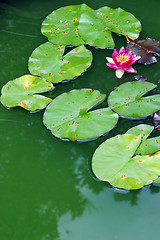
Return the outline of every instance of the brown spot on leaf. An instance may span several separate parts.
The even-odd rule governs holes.
[[[125,175],[123,173],[121,176],[121,179],[125,179]]]

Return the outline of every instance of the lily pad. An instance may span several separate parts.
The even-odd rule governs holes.
[[[42,34],[46,36],[52,43],[60,45],[69,45],[76,46],[81,45],[86,43],[82,40],[82,39],[79,34],[78,23],[79,25],[79,19],[82,13],[86,11],[91,10],[92,9],[85,4],[81,4],[83,5],[76,5],[63,7],[56,10],[46,17],[42,24],[42,26],[41,30]]]
[[[114,32],[118,34],[123,35],[127,38],[135,39],[138,38],[139,34],[141,30],[141,24],[131,13],[127,12],[120,8],[114,9],[107,7],[103,7],[97,10],[91,10],[86,12],[82,14],[80,19],[79,22],[79,32],[81,36],[85,41],[87,44],[104,49],[105,48],[113,48],[114,46],[114,42],[112,38],[111,32]]]
[[[147,65],[148,64],[156,63],[157,61],[157,59],[152,54],[152,53],[157,56],[160,56],[160,42],[156,40],[149,38],[145,39],[138,39],[132,42],[127,43],[126,50],[132,49],[133,54],[138,55],[136,56],[141,56],[140,60],[137,62],[139,63]]]
[[[140,125],[134,127],[130,129],[126,132],[126,134],[130,134],[137,135],[141,134],[142,138],[142,142],[141,143],[137,149],[136,154],[143,155],[151,154],[155,154],[156,152],[160,151],[160,137],[148,138],[148,137],[150,134],[154,129],[154,127],[149,125],[144,124],[140,124]]]
[[[141,124],[139,125],[138,125],[129,129],[126,133],[127,134],[137,135],[141,134],[142,138],[142,140],[143,140],[147,139],[150,134],[154,129],[154,127],[146,124]]]
[[[43,109],[53,100],[51,99],[41,95],[37,94],[38,93],[46,92],[54,89],[54,86],[50,83],[45,80],[38,77],[35,77],[31,75],[25,75],[18,78],[14,80],[10,81],[2,88],[1,103],[5,106],[10,108],[11,107],[19,106],[27,110],[34,111]]]
[[[153,182],[156,183],[160,183],[160,177],[159,177]]]
[[[151,154],[149,155],[154,154],[159,151],[160,151],[160,138],[159,136],[157,137],[147,139],[141,143],[141,144],[137,150],[137,152],[135,153],[142,155]]]
[[[46,79],[51,82],[55,82],[56,83],[72,79],[80,75],[91,65],[92,59],[92,53],[88,50],[82,45],[72,50],[63,56],[65,50],[65,46],[60,46],[54,45],[48,42],[41,45],[37,48],[34,50],[29,59],[29,71],[34,75],[40,76]]]
[[[141,135],[137,136],[129,134],[119,135],[115,137],[109,139],[100,145],[96,150],[93,156],[92,162],[92,166],[94,174],[101,180],[109,182],[113,186],[118,188],[129,189],[127,190],[134,189],[138,189],[153,182],[160,174],[160,152],[155,153],[157,154],[151,155],[140,156],[138,155],[134,156],[135,153],[138,147],[141,142]]]
[[[87,89],[80,89],[78,90],[73,90],[69,92],[64,93],[53,100],[48,106],[45,111],[43,119],[44,120],[44,124],[47,128],[51,130],[52,134],[59,138],[64,139],[70,139],[71,141],[82,140],[92,140],[104,134],[112,129],[116,124],[118,120],[118,115],[112,112],[112,110],[108,108],[104,108],[92,111],[90,111],[94,106],[100,104],[105,99],[106,95],[101,93],[97,90]]]
[[[149,91],[153,89],[157,86],[152,83],[145,81],[134,81],[130,82],[127,82],[123,84],[122,84],[109,94],[108,101],[109,106],[112,110],[116,112],[120,115],[127,118],[136,119],[143,118],[154,113],[159,110],[160,106],[160,94],[148,96],[146,97],[141,97]]]

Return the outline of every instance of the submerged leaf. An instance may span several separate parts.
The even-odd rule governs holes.
[[[27,110],[34,111],[43,109],[53,100],[51,99],[46,97],[38,94],[36,93],[41,93],[49,91],[54,89],[54,87],[52,84],[41,78],[32,76],[33,75],[25,75],[18,78],[14,80],[10,81],[5,85],[3,86],[2,90],[1,103],[5,106],[10,108],[11,107],[19,106]]]
[[[69,92],[62,94],[56,98],[50,103],[45,111],[43,121],[44,119],[44,125],[57,137],[63,139],[70,139],[71,141],[82,140],[92,140],[104,134],[109,131],[114,127],[118,120],[118,115],[108,108],[104,108],[92,111],[91,110],[95,105],[99,105],[105,99],[106,95],[101,93],[97,90],[87,89],[81,89],[77,90],[73,90]]]
[[[100,179],[108,182],[115,187],[131,190],[129,189],[138,189],[146,185],[151,183],[155,180],[160,176],[160,151],[152,155],[139,156],[139,155],[134,156],[137,149],[141,142],[141,135],[137,136],[129,134],[119,135],[109,139],[101,144],[96,150],[93,156],[92,163],[92,168],[95,175]]]
[[[147,64],[145,65],[155,63],[157,62],[157,59],[152,54],[159,56],[160,56],[160,42],[156,40],[149,38],[145,39],[138,39],[132,42],[127,43],[126,49],[132,49],[133,54],[138,55],[136,56],[141,56],[141,58],[138,62],[138,63]]]
[[[148,96],[146,97],[141,97],[149,91],[153,89],[157,86],[152,83],[144,81],[133,81],[131,82],[127,82],[121,85],[111,92],[108,98],[108,102],[109,106],[112,110],[116,112],[120,115],[124,117],[134,119],[143,118],[154,113],[159,110],[160,106],[160,94]]]
[[[29,70],[32,74],[43,77],[44,78],[51,82],[57,83],[65,80],[69,80],[80,75],[81,74],[91,65],[92,59],[92,53],[88,50],[82,45],[72,50],[63,56],[65,50],[65,46],[60,46],[54,45],[48,42],[41,45],[37,48],[34,50],[29,59]]]
[[[114,32],[118,34],[123,35],[127,38],[135,39],[138,38],[139,34],[141,30],[141,24],[131,13],[127,12],[120,8],[114,9],[105,6],[97,10],[91,10],[86,12],[82,14],[79,23],[79,32],[81,36],[85,41],[89,45],[101,48],[113,48],[114,46],[114,42],[112,38],[111,32]]]
[[[41,30],[42,34],[46,36],[52,43],[60,45],[69,45],[76,46],[81,45],[86,43],[82,40],[82,39],[79,34],[78,23],[79,25],[79,19],[82,13],[86,11],[91,10],[92,9],[85,4],[81,4],[83,5],[77,5],[62,7],[54,11],[46,17],[42,24],[42,26]]]

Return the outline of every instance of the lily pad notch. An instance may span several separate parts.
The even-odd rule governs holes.
[[[46,79],[48,81],[56,83],[62,82],[64,81],[68,81],[80,75],[90,67],[93,59],[91,51],[85,48],[84,44],[80,46],[71,50],[71,51],[64,55],[65,47],[66,46],[58,46],[53,44],[49,42],[46,42],[34,50],[29,59],[29,63],[28,64],[30,73],[34,75],[39,76]]]
[[[43,118],[44,125],[49,129],[50,129],[53,135],[64,140],[64,139],[68,139],[72,141],[76,141],[92,140],[106,133],[112,129],[116,124],[118,120],[118,114],[114,113],[111,109],[107,108],[103,108],[95,110],[92,110],[95,106],[100,104],[106,97],[106,95],[101,93],[97,90],[87,89],[82,89],[78,90],[73,90],[69,92],[61,94],[52,101],[48,106],[45,111]]]

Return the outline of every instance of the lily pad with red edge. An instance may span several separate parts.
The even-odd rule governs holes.
[[[83,13],[79,21],[79,33],[86,43],[92,46],[104,49],[107,48],[114,48],[114,42],[112,37],[111,32],[114,32],[118,34],[123,35],[127,38],[135,39],[138,38],[139,34],[141,31],[141,24],[131,13],[127,12],[120,8],[114,9],[113,9],[106,6],[96,10],[91,10]]]
[[[134,41],[130,42],[128,42],[126,48],[127,50],[132,49],[133,54],[138,55],[136,56],[141,56],[141,59],[137,62],[139,63],[147,65],[148,64],[156,63],[157,61],[156,57],[151,54],[153,54],[157,56],[160,56],[160,41],[159,41],[149,38],[145,39],[138,39]]]
[[[69,92],[61,94],[52,101],[48,106],[45,111],[43,119],[44,124],[47,128],[51,130],[52,134],[59,138],[64,139],[68,139],[72,141],[92,140],[104,134],[112,129],[116,124],[118,120],[118,114],[114,113],[111,109],[107,108],[103,108],[95,110],[92,110],[93,107],[100,104],[106,97],[106,95],[101,93],[97,90],[87,89],[80,89],[78,90],[73,90]]]
[[[42,24],[42,26],[41,30],[42,34],[46,36],[50,42],[51,42],[58,45],[69,45],[76,46],[80,45],[85,44],[85,41],[80,37],[79,32],[78,26],[80,17],[82,13],[86,11],[91,10],[92,9],[85,4],[80,4],[82,5],[77,5],[62,7],[54,11],[46,17]]]
[[[54,45],[50,42],[46,42],[34,50],[29,59],[29,71],[34,75],[40,76],[44,78],[48,81],[56,83],[70,80],[82,74],[91,65],[92,61],[92,55],[91,51],[88,50],[82,45],[78,47],[71,50],[71,51],[64,55],[65,47],[66,46],[60,46]]]
[[[2,89],[1,102],[3,105],[9,108],[12,107],[19,106],[27,110],[32,111],[40,110],[45,108],[52,100],[52,99],[46,97],[38,94],[36,93],[41,93],[50,91],[54,89],[54,86],[50,83],[48,82],[44,79],[30,75],[25,75],[10,81],[5,85],[4,85]]]
[[[146,81],[133,81],[131,82],[127,82],[119,86],[114,90],[111,92],[108,98],[108,104],[111,109],[116,112],[123,117],[129,118],[132,119],[137,119],[144,118],[154,113],[159,110],[160,102],[160,94],[143,97],[144,93],[145,94],[156,87],[158,86],[154,84]]]
[[[146,185],[150,184],[160,176],[160,152],[154,155],[147,155],[143,156],[135,155],[135,153],[141,142],[141,135],[137,136],[129,134],[123,135],[118,135],[103,142],[96,150],[93,156],[92,161],[92,168],[94,173],[100,180],[109,182],[113,187],[120,188],[130,190],[135,189],[139,189]]]

